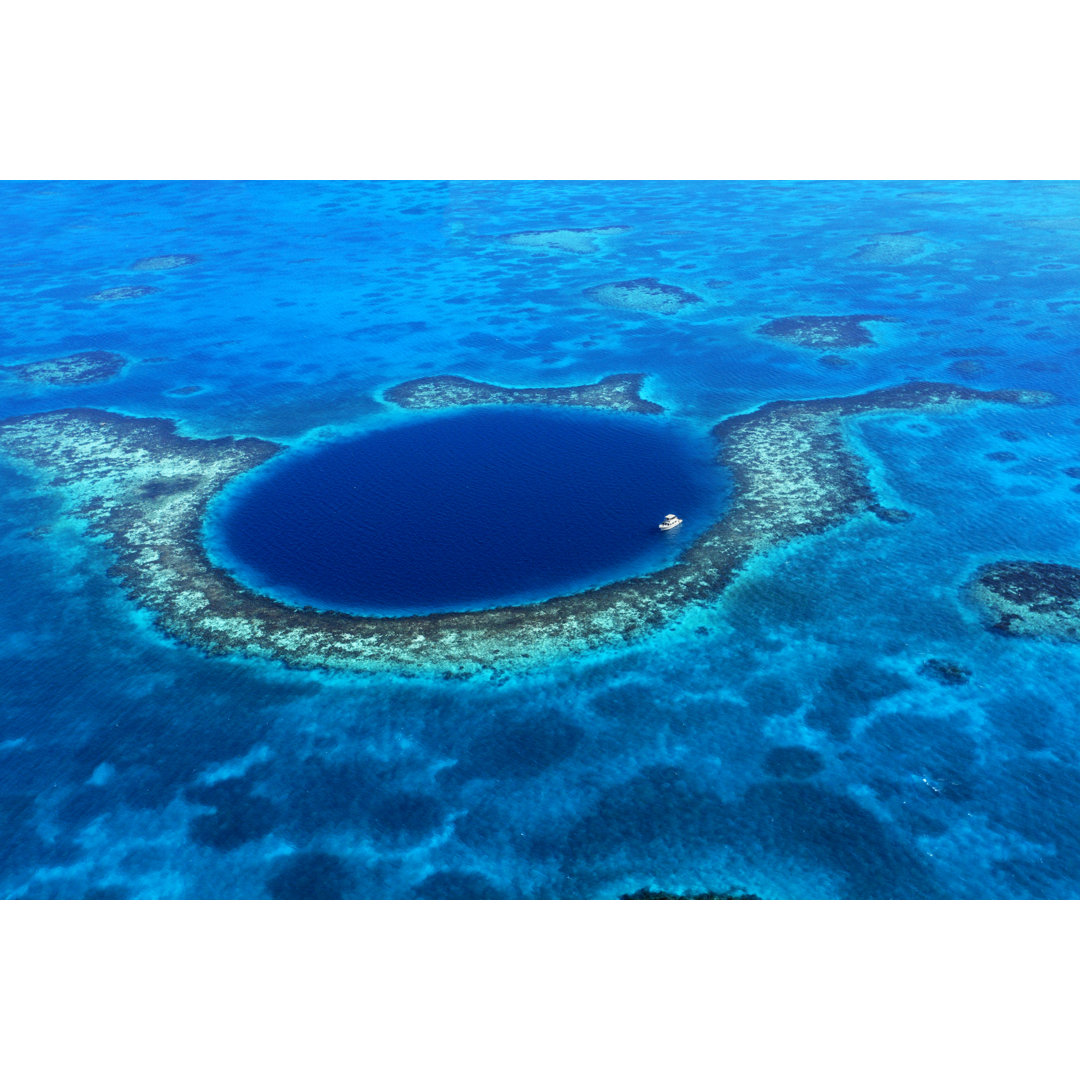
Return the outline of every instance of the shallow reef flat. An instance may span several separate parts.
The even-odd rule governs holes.
[[[583,290],[583,294],[589,299],[607,307],[666,315],[676,314],[686,306],[703,302],[702,298],[677,286],[662,282],[655,278],[643,278],[626,281],[602,284]]]
[[[928,242],[919,232],[879,233],[870,238],[869,242],[859,248],[852,257],[857,261],[879,264],[891,264],[902,263],[921,255],[927,248]]]
[[[1052,394],[1015,390],[980,391],[950,384],[912,383],[845,398],[774,402],[717,424],[718,463],[731,471],[735,485],[730,511],[708,528],[671,567],[637,578],[527,606],[394,618],[361,616],[289,606],[248,589],[209,559],[202,542],[202,525],[209,501],[231,480],[281,452],[282,446],[255,438],[206,440],[180,436],[171,420],[135,418],[97,410],[68,408],[0,422],[0,449],[44,471],[54,486],[66,490],[93,533],[105,535],[116,559],[112,572],[136,601],[150,610],[162,630],[208,652],[271,658],[300,667],[458,675],[534,665],[577,651],[629,641],[669,622],[690,605],[716,600],[746,562],[800,537],[822,532],[864,512],[881,512],[863,463],[844,438],[843,419],[874,412],[909,410],[947,412],[978,403],[1031,406],[1050,403]]]
[[[125,358],[118,354],[100,350],[96,350],[14,366],[6,369],[24,381],[59,386],[76,385],[107,380],[120,372],[126,363]]]
[[[1080,642],[1080,569],[1069,565],[1022,561],[1004,561],[985,565],[980,568],[971,584],[972,596],[981,609],[994,620],[993,629],[1007,635],[1049,637]]]
[[[193,264],[199,261],[199,256],[190,254],[169,254],[171,255],[154,256],[138,260],[131,266],[134,271],[157,271],[173,269]]]
[[[839,316],[835,315],[821,316],[815,315],[791,316],[775,319],[765,324],[758,332],[764,336],[792,345],[815,349],[836,349],[853,348],[874,343],[873,337],[862,324],[869,321],[890,322],[897,321],[890,316],[866,314]]]
[[[601,250],[598,241],[602,241],[629,230],[624,226],[590,228],[567,228],[550,230],[517,232],[499,237],[506,243],[514,246],[545,250],[554,250],[588,254]]]
[[[88,296],[87,300],[95,302],[114,302],[123,300],[134,299],[159,292],[161,290],[151,286],[119,286],[105,289]]]
[[[645,376],[641,374],[620,374],[607,377],[594,384],[569,387],[529,388],[512,388],[475,381],[457,376],[443,375],[407,381],[384,392],[385,399],[404,408],[417,410],[479,405],[536,405],[581,406],[628,413],[655,414],[663,411],[662,406],[641,398],[640,393]]]
[[[1053,232],[1073,232],[1080,231],[1080,216],[1060,216],[1058,217],[1018,218],[1015,223],[1022,228],[1042,230]]]

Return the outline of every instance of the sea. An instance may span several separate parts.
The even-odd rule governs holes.
[[[473,674],[310,670],[263,658],[210,654],[165,632],[110,572],[117,556],[63,492],[15,457],[0,455],[0,896],[19,899],[615,899],[627,896],[745,896],[766,899],[1016,899],[1080,897],[1080,644],[994,632],[965,587],[980,566],[1001,559],[1080,564],[1080,401],[1080,184],[1045,182],[11,182],[0,187],[0,419],[74,407],[171,420],[189,438],[260,437],[285,449],[218,495],[205,521],[206,550],[241,582],[287,603],[391,617],[537,603],[668,567],[728,507],[733,490],[711,431],[723,419],[773,402],[845,397],[917,380],[1052,392],[1052,407],[874,415],[845,429],[883,503],[911,514],[900,524],[864,514],[751,559],[726,591],[639,637],[513,669]],[[664,408],[652,416],[543,405],[405,410],[384,395],[402,382],[447,375],[508,388],[567,388],[630,372],[644,375],[640,396]],[[872,315],[865,344],[824,348],[762,333],[777,318]],[[124,358],[122,370],[93,382],[59,385],[21,378],[24,365],[101,350]],[[637,307],[606,304],[598,286],[646,280],[682,289],[694,303]],[[685,519],[677,538],[655,528],[666,512]]]

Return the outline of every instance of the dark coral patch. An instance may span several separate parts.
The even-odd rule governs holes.
[[[971,592],[976,602],[995,620],[991,629],[1003,634],[1056,637],[1072,640],[1080,639],[1080,568],[1068,565],[1020,561],[1005,561],[986,565],[980,568],[971,586]]]
[[[873,337],[862,324],[869,321],[890,322],[897,320],[889,316],[868,314],[842,316],[820,316],[812,315],[784,317],[772,320],[759,329],[759,334],[789,344],[806,348],[821,349],[852,348],[875,343]]]
[[[102,290],[85,298],[95,302],[110,302],[138,298],[159,292],[158,288],[147,286],[121,286]]]
[[[296,854],[277,860],[278,871],[269,878],[267,885],[268,892],[274,899],[293,900],[339,900],[354,887],[353,878],[343,860],[332,854],[316,851]]]
[[[913,519],[914,515],[912,512],[899,508],[892,508],[883,506],[875,502],[867,508],[881,520],[889,524],[903,524]]]
[[[1080,467],[1067,467],[1062,470],[1063,474],[1068,477],[1076,479],[1080,478]]]
[[[990,460],[1003,463],[1010,462],[1018,460],[1018,455],[1009,451],[997,451],[988,453],[984,456]]]
[[[1010,442],[1017,442],[1026,441],[1028,437],[1025,432],[1010,429],[999,432],[999,437]]]
[[[783,746],[772,749],[765,758],[764,767],[766,772],[775,777],[782,779],[805,780],[823,771],[825,763],[821,755],[812,749],[801,746]]]
[[[850,359],[834,354],[828,354],[818,358],[818,363],[830,369],[840,369],[846,367],[851,366],[852,362]]]
[[[116,375],[122,370],[126,362],[124,357],[118,354],[100,350],[95,350],[47,360],[18,365],[9,369],[24,381],[63,386],[74,385],[103,381]]]
[[[862,262],[889,264],[903,263],[921,254],[927,246],[927,242],[916,229],[899,232],[877,234],[869,242],[858,249],[852,256],[854,260]]]
[[[919,674],[932,678],[945,685],[962,685],[970,679],[972,672],[968,669],[954,662],[936,658],[930,658],[919,667]]]
[[[199,256],[190,254],[170,254],[172,255],[154,256],[138,260],[131,266],[134,271],[157,271],[177,268],[199,262]]]
[[[608,307],[658,314],[676,314],[684,307],[702,302],[702,298],[677,286],[662,282],[655,278],[648,277],[626,281],[602,284],[583,290],[583,295],[588,299]]]

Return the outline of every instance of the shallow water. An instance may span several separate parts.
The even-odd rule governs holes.
[[[913,513],[901,526],[866,515],[753,561],[721,598],[638,643],[576,656],[529,673],[446,681],[294,671],[272,662],[207,656],[164,635],[108,574],[113,557],[44,478],[0,457],[0,543],[8,569],[0,599],[0,894],[15,897],[611,897],[649,887],[675,892],[743,890],[766,897],[1076,897],[1080,892],[1079,647],[991,634],[962,591],[977,566],[1003,557],[1077,564],[1080,493],[1064,470],[1080,465],[1076,368],[1080,338],[1080,185],[1016,183],[592,183],[6,184],[0,207],[0,363],[7,367],[98,349],[123,355],[124,370],[109,380],[62,387],[0,379],[4,417],[78,405],[174,419],[189,436],[253,435],[288,445],[273,468],[436,422],[386,405],[381,392],[406,379],[448,373],[507,386],[581,385],[618,372],[646,372],[644,395],[667,409],[655,428],[674,422],[689,463],[664,482],[700,476],[710,427],[770,400],[853,394],[914,378],[1050,390],[1061,400],[1050,409],[874,416],[849,429],[883,504]],[[874,344],[847,350],[812,350],[761,336],[763,324],[792,315],[889,315],[866,325]],[[691,482],[685,504],[642,494],[643,546],[577,571],[568,559],[539,591],[650,563],[657,517],[708,503]],[[700,298],[671,314],[607,307],[586,295],[598,285],[651,278]],[[588,251],[505,244],[499,237],[519,231],[616,226]],[[971,672],[956,685],[925,674],[931,657]],[[199,261],[151,271],[137,261],[181,252]],[[105,302],[88,297],[123,288],[157,290]],[[520,577],[478,595],[506,595]]]

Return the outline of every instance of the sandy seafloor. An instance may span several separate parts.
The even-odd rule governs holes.
[[[0,208],[0,417],[79,405],[177,421],[182,434],[256,436],[294,446],[404,421],[379,395],[400,381],[445,373],[511,386],[579,385],[624,371],[647,374],[643,395],[702,436],[719,420],[773,400],[843,396],[915,379],[1053,391],[1060,403],[1043,409],[876,416],[848,427],[879,493],[914,517],[893,525],[866,514],[750,563],[727,592],[647,638],[523,671],[454,679],[292,670],[271,661],[208,656],[163,634],[108,574],[113,556],[59,493],[11,458],[0,458],[0,546],[0,895],[16,898],[611,898],[645,888],[683,894],[737,891],[768,898],[1072,898],[1080,894],[1080,645],[992,633],[964,589],[978,566],[1004,558],[1079,563],[1080,490],[1062,470],[1080,465],[1080,185],[1043,183],[589,183],[6,183]],[[794,346],[759,334],[769,319],[806,315],[890,315],[867,325],[874,343],[843,350]],[[123,371],[99,382],[56,387],[17,379],[16,366],[98,349],[124,356]],[[584,290],[652,277],[701,298],[674,313],[605,306]],[[505,243],[508,233],[616,227],[589,250]],[[180,252],[199,260],[173,269],[132,270],[138,260]],[[964,682],[942,682],[922,666],[932,657],[969,672]],[[86,299],[128,285],[158,290],[128,299]]]

